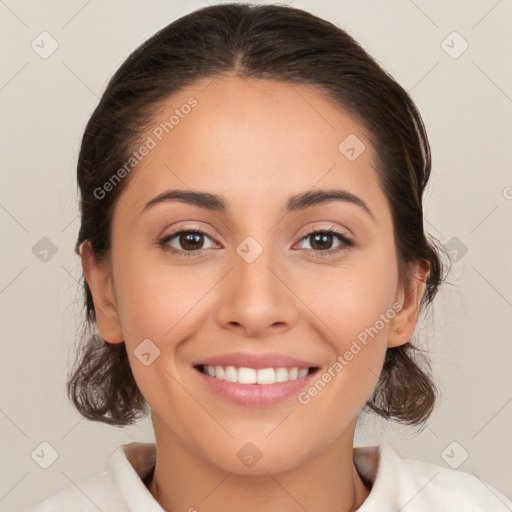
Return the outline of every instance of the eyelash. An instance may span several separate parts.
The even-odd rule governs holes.
[[[308,232],[301,237],[299,241],[300,242],[315,234],[334,234],[342,243],[339,247],[323,251],[307,250],[318,254],[317,255],[321,257],[329,256],[340,252],[349,250],[355,246],[355,242],[345,234],[332,228],[326,229],[317,229]],[[212,238],[204,231],[196,229],[182,229],[166,235],[158,240],[157,244],[164,250],[181,257],[189,257],[201,255],[205,249],[194,251],[187,251],[174,248],[168,245],[168,242],[181,233],[190,233],[206,235],[207,237]]]

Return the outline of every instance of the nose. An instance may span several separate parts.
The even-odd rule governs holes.
[[[299,318],[299,307],[300,301],[293,291],[293,285],[290,281],[289,272],[271,255],[271,251],[265,249],[254,261],[248,262],[236,252],[233,257],[233,267],[224,280],[224,284],[221,288],[217,313],[217,319],[223,328],[235,331],[240,336],[255,338],[262,338],[284,332],[292,328]]]

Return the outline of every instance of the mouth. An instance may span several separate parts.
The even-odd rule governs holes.
[[[303,379],[318,371],[320,367],[309,367],[305,368],[297,367],[276,367],[258,368],[215,365],[210,365],[198,364],[193,367],[203,374],[218,380],[234,383],[250,385],[258,384],[261,385],[269,385]]]
[[[194,373],[213,399],[219,398],[240,406],[266,407],[279,404],[294,399],[305,388],[311,385],[322,366],[318,364],[319,359],[305,359],[278,352],[261,352],[238,351],[221,354],[213,355],[204,359],[190,362]]]

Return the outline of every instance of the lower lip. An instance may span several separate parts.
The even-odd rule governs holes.
[[[275,404],[281,402],[294,395],[297,395],[312,379],[319,370],[314,371],[306,376],[295,380],[270,384],[243,384],[225,381],[205,374],[198,369],[194,367],[194,370],[208,387],[219,395],[238,405],[253,406],[265,406]]]

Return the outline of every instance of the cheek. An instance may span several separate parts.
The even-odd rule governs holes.
[[[358,337],[363,338],[365,332],[375,326],[379,332],[372,337],[385,337],[390,319],[394,316],[393,304],[395,300],[397,288],[397,271],[393,253],[388,256],[384,250],[379,257],[375,253],[361,253],[349,259],[338,267],[332,267],[328,272],[304,273],[305,278],[295,284],[297,293],[312,312],[316,313],[324,325],[323,330],[327,339],[332,340],[332,345],[341,350],[346,350],[349,341]]]
[[[321,401],[325,404],[337,404],[336,409],[344,410],[364,403],[376,385],[386,352],[389,326],[396,313],[394,308],[397,285],[397,271],[393,252],[382,251],[377,258],[374,253],[367,253],[368,257],[358,257],[326,274],[301,280],[297,293],[314,315],[308,314],[315,330],[321,332],[325,341],[331,348],[331,356],[328,369],[318,376],[322,380],[317,388],[322,389],[322,381],[330,389],[324,395],[329,395],[329,399]],[[341,389],[351,389],[350,393],[340,393]]]
[[[310,387],[303,390],[298,398],[303,414],[324,420],[322,426],[325,439],[334,439],[347,424],[347,418],[355,418],[375,389],[383,364],[387,348],[387,336],[390,321],[395,317],[394,303],[393,284],[393,266],[389,270],[390,277],[377,279],[368,274],[359,275],[355,270],[347,273],[342,282],[322,286],[322,294],[310,298],[311,310],[319,312],[320,320],[315,322],[315,330],[322,330],[324,346],[330,345],[331,356],[327,367],[320,370]]]
[[[184,266],[171,268],[161,262],[156,263],[141,255],[119,261],[117,268],[118,283],[116,289],[118,299],[117,306],[125,336],[126,345],[133,347],[147,337],[159,346],[165,338],[167,345],[174,339],[178,340],[185,324],[193,318],[198,305],[206,289],[210,288],[215,281],[206,270],[198,266]]]
[[[198,280],[191,276],[194,272],[193,268],[184,271],[169,268],[168,266],[151,262],[146,259],[134,257],[119,265],[118,308],[124,333],[127,352],[133,375],[142,394],[153,409],[160,411],[175,411],[182,410],[183,402],[187,397],[175,380],[177,373],[176,351],[180,344],[186,343],[197,322],[198,306],[204,291]]]

